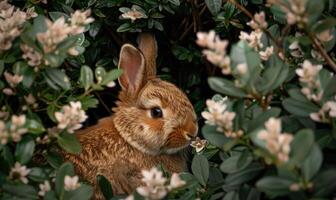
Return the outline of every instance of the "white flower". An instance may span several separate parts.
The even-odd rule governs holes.
[[[142,170],[142,174],[143,176],[142,180],[145,184],[145,186],[141,186],[136,189],[137,192],[148,199],[153,200],[161,199],[167,195],[167,189],[165,185],[167,179],[163,177],[163,173],[156,168],[154,167],[148,171],[146,170]]]
[[[6,125],[1,119],[0,121],[0,143],[4,145],[5,144],[7,144],[9,136],[8,132],[6,130]]]
[[[294,42],[290,44],[288,48],[291,50],[290,54],[294,57],[298,58],[303,57],[303,53],[299,45],[298,41],[294,41]]]
[[[195,137],[197,138],[193,141],[192,141],[190,145],[195,148],[196,152],[198,153],[202,151],[206,145],[207,144],[207,140],[203,139],[205,140],[203,140],[198,137]]]
[[[15,92],[10,88],[4,88],[3,91],[4,94],[8,96],[15,95]]]
[[[267,61],[272,54],[273,56],[274,51],[274,47],[272,46],[268,47],[264,50],[266,51],[260,51],[259,54],[261,59],[266,61],[266,59]]]
[[[127,196],[125,199],[122,200],[134,200],[134,196],[132,195]]]
[[[230,60],[229,56],[226,55],[226,49],[228,45],[228,41],[226,40],[222,40],[218,37],[212,29],[209,33],[203,32],[198,32],[197,34],[197,38],[196,42],[199,46],[208,48],[202,51],[208,61],[217,66],[221,68],[223,74],[229,74],[231,73]]]
[[[81,103],[79,102],[70,102],[70,105],[65,105],[60,112],[55,112],[55,117],[58,122],[58,126],[56,126],[60,129],[65,129],[70,133],[74,133],[74,131],[82,127],[81,123],[85,121],[87,118],[87,116],[84,111],[81,107]]]
[[[80,187],[80,183],[77,181],[79,180],[78,176],[75,176],[71,177],[67,175],[64,178],[64,189],[67,191],[75,190]]]
[[[14,166],[11,170],[9,175],[11,179],[15,180],[19,180],[25,184],[29,183],[28,182],[28,180],[26,176],[29,174],[31,170],[26,167],[27,166],[23,166],[18,162],[16,162]]]
[[[300,81],[309,85],[309,84],[313,84],[316,79],[317,76],[319,72],[322,68],[322,65],[313,65],[309,60],[305,60],[302,65],[302,68],[296,69],[296,74],[300,77]]]
[[[72,47],[68,49],[68,54],[72,56],[76,56],[80,54],[79,53],[75,47]]]
[[[208,32],[210,33],[202,32],[198,32],[197,34],[197,38],[196,42],[199,46],[204,47],[212,46],[214,42],[216,34],[215,31],[211,30],[211,31]]]
[[[324,30],[323,32],[317,34],[317,38],[321,41],[323,42],[327,42],[333,39],[334,36],[331,34],[331,29],[326,29],[328,30]]]
[[[21,139],[23,134],[27,133],[28,130],[27,129],[23,127],[25,125],[26,121],[26,117],[25,115],[21,115],[19,116],[13,115],[11,118],[11,125],[9,130],[9,134],[11,138],[14,142],[19,142]]]
[[[265,126],[266,130],[261,130],[258,134],[258,138],[265,141],[266,143],[266,147],[269,152],[275,156],[280,163],[287,162],[289,158],[290,148],[290,144],[293,139],[293,135],[286,133],[281,133],[281,121],[278,119],[274,118],[270,118],[265,124]]]
[[[21,115],[19,116],[13,115],[11,119],[12,123],[12,126],[16,127],[14,128],[23,126],[26,122],[26,117],[25,115]]]
[[[132,23],[133,22],[138,19],[145,18],[147,18],[147,16],[143,13],[139,11],[136,8],[132,7],[134,8],[130,8],[132,9],[126,12],[121,15],[123,17],[121,18],[127,19],[131,19]]]
[[[4,0],[6,1],[0,1],[0,51],[8,50],[12,47],[12,43],[15,39],[15,38],[19,36],[23,29],[23,25],[28,18],[30,18],[30,15],[11,5],[6,2],[8,1]]]
[[[76,35],[84,32],[85,30],[84,26],[93,22],[94,20],[93,18],[89,17],[91,13],[91,10],[89,9],[83,12],[79,10],[77,10],[72,14],[71,15],[70,21],[71,23],[71,34]],[[75,55],[73,54],[69,53],[72,55]],[[72,53],[74,53],[73,51]]]
[[[51,20],[46,20],[47,30],[46,32],[41,33],[37,33],[36,37],[38,41],[42,44],[44,52],[46,53],[50,53],[56,50],[58,44],[65,40],[68,36],[71,33],[72,29],[65,21],[64,17],[60,17],[54,22],[49,21]]]
[[[258,13],[255,14],[253,19],[249,22],[246,24],[248,25],[253,29],[257,30],[259,29],[263,29],[267,28],[268,25],[265,19],[265,14],[262,10],[262,12]]]
[[[179,175],[177,173],[173,173],[171,177],[170,183],[168,187],[169,189],[170,190],[184,186],[186,183],[185,181],[181,179]]]
[[[40,191],[38,193],[39,196],[44,196],[46,192],[50,191],[51,189],[50,183],[46,180],[45,180],[43,184],[39,184]]]
[[[213,100],[207,100],[206,103],[207,107],[209,111],[204,111],[200,114],[206,119],[205,123],[212,125],[213,125],[217,124],[226,108],[226,105],[222,102],[217,102]]]
[[[245,75],[247,73],[248,69],[247,64],[245,63],[241,63],[237,65],[236,68],[238,74],[241,75]]]
[[[28,65],[33,66],[37,66],[41,64],[43,57],[40,53],[34,50],[34,49],[23,43],[20,46],[21,49],[23,53],[22,56],[22,58],[28,61]]]
[[[5,78],[8,83],[12,88],[16,87],[19,83],[23,81],[23,75],[14,74],[14,75],[11,74],[6,71],[4,73]]]
[[[116,83],[113,81],[112,81],[108,83],[107,82],[106,86],[111,88],[116,86]]]
[[[89,9],[83,12],[79,10],[77,10],[72,14],[71,15],[70,22],[71,20],[71,25],[86,25],[91,23],[95,20],[91,17],[89,17],[91,14],[91,10]]]
[[[328,117],[333,118],[335,118],[336,116],[336,101],[327,101],[318,112],[314,113],[310,113],[310,118],[315,121],[320,122],[328,122]]]
[[[257,51],[263,47],[263,44],[261,42],[262,32],[260,31],[253,31],[249,34],[243,31],[241,31],[240,34],[239,39],[247,42],[250,47],[255,49]]]

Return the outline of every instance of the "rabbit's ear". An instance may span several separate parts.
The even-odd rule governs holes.
[[[147,33],[141,33],[138,38],[138,44],[139,48],[143,54],[145,58],[146,63],[145,68],[145,74],[146,78],[153,77],[157,76],[156,75],[156,68],[157,48],[157,43],[153,34]]]
[[[118,67],[123,70],[122,74],[119,78],[119,82],[123,90],[126,90],[132,93],[136,93],[140,88],[143,82],[145,70],[145,60],[143,55],[138,49],[133,46],[129,44],[126,44],[121,47],[119,62]]]

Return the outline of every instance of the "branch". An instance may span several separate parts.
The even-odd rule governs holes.
[[[308,33],[309,37],[313,43],[313,45],[318,51],[328,64],[332,69],[335,73],[336,71],[336,65],[335,63],[328,54],[325,49],[322,45],[318,40],[316,37],[316,35],[310,32]]]

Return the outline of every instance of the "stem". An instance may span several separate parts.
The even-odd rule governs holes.
[[[322,45],[318,40],[316,37],[316,35],[314,33],[306,31],[307,32],[309,37],[313,44],[313,45],[318,51],[328,64],[332,69],[335,73],[336,71],[336,65],[335,63],[328,54],[325,49]]]

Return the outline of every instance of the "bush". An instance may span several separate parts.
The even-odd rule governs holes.
[[[295,0],[291,1],[281,0],[238,0],[219,0],[193,1],[165,0],[160,1],[116,0],[16,1],[0,1],[0,75],[1,102],[0,121],[0,198],[7,199],[90,199],[94,189],[75,175],[72,164],[63,162],[62,157],[53,151],[53,147],[58,146],[69,152],[80,153],[81,147],[73,133],[81,127],[93,124],[101,117],[111,114],[110,107],[114,105],[117,89],[107,89],[115,86],[115,81],[122,72],[116,68],[119,48],[123,43],[136,40],[137,32],[150,31],[156,34],[160,49],[158,60],[160,77],[175,83],[186,92],[193,103],[196,111],[206,121],[200,131],[204,139],[197,138],[191,145],[194,149],[189,173],[173,174],[163,173],[154,167],[148,172],[163,181],[156,185],[143,185],[126,199],[278,199],[282,198],[301,199],[330,199],[336,195],[336,170],[333,155],[335,151],[336,83],[335,73],[336,9],[335,1]],[[107,200],[126,197],[113,197],[110,184],[100,175],[97,180]]]

